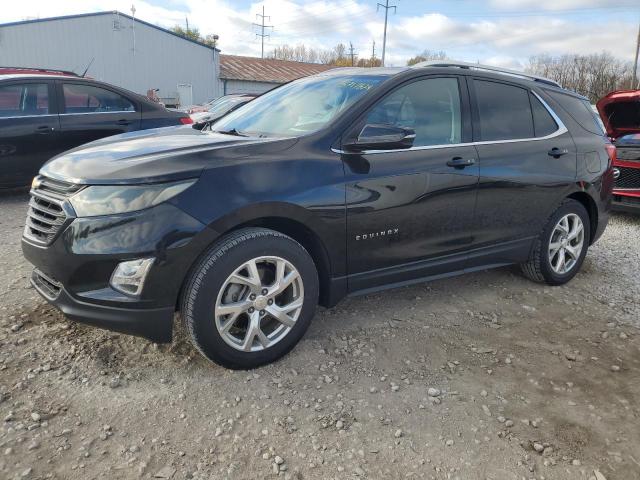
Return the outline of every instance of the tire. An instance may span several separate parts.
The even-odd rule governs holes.
[[[567,283],[577,274],[581,267],[588,249],[590,236],[590,218],[584,206],[578,201],[567,198],[551,216],[535,242],[529,258],[526,263],[521,264],[521,268],[525,276],[534,281],[555,286]],[[582,244],[579,254],[575,252],[576,259],[567,252],[565,257],[571,261],[566,263],[567,271],[555,269],[559,264],[559,256],[550,257],[555,249],[551,249],[553,240],[555,246],[562,243],[562,238],[558,236],[560,232],[556,229],[560,221],[567,217],[571,226],[571,219],[580,218],[583,227],[582,236]],[[574,251],[573,240],[569,240],[568,246]]]
[[[319,288],[318,274],[312,258],[302,245],[284,234],[264,228],[245,228],[223,237],[205,252],[188,277],[181,304],[181,315],[194,346],[208,359],[224,367],[232,369],[250,369],[273,362],[288,353],[304,335],[314,315],[318,300]],[[276,295],[278,285],[283,286],[292,277],[292,283]],[[283,282],[276,281],[279,270]]]

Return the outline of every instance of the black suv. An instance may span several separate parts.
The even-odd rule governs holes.
[[[169,111],[162,106],[132,92],[107,84],[68,73],[45,70],[39,73],[0,74],[0,188],[27,186],[44,163],[55,155],[88,142],[111,135],[144,129],[193,123],[187,114]],[[19,71],[28,69],[8,69]]]
[[[196,347],[209,359],[231,368],[250,368],[273,361],[291,350],[307,330],[317,304],[333,306],[343,297],[507,264],[520,264],[529,278],[555,286],[569,281],[579,270],[589,247],[603,232],[608,220],[613,180],[611,157],[615,154],[587,101],[546,79],[462,63],[458,64],[425,64],[405,69],[339,69],[286,84],[236,110],[205,132],[186,127],[143,132],[100,140],[49,161],[35,180],[22,244],[25,257],[36,267],[31,281],[37,290],[72,319],[164,342],[171,341],[174,312],[179,311]]]

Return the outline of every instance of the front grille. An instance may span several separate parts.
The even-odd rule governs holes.
[[[55,238],[67,219],[63,206],[64,201],[70,196],[78,191],[82,186],[51,179],[43,176],[38,176],[30,193],[31,197],[24,232],[25,237],[42,244],[50,244]]]
[[[61,284],[55,280],[36,269],[34,269],[32,273],[32,281],[37,290],[44,296],[50,300],[55,300],[58,296],[62,288]]]
[[[636,168],[624,167],[620,166],[616,167],[620,172],[620,176],[616,179],[615,184],[615,189],[640,189],[640,168]]]

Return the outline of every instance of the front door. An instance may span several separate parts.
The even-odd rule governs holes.
[[[58,142],[59,119],[54,107],[56,103],[52,101],[54,93],[53,87],[45,82],[22,82],[3,83],[0,87],[0,187],[24,186],[29,184],[40,168],[48,159],[61,151]]]
[[[362,119],[348,136],[356,136],[365,124],[384,124],[415,129],[416,135],[413,148],[406,150],[364,152],[360,154],[343,154],[347,183],[346,194],[349,291],[365,290],[383,285],[404,282],[464,268],[465,250],[474,241],[470,229],[473,223],[478,173],[475,147],[462,144],[470,138],[470,123],[466,117],[468,102],[464,80],[454,76],[422,78],[400,86],[380,100]]]
[[[61,132],[61,138],[68,149],[105,137],[140,129],[141,114],[139,109],[133,101],[115,91],[80,82],[66,81],[60,83],[61,112],[60,116]]]
[[[489,257],[493,263],[520,262],[527,258],[532,241],[542,230],[548,218],[576,177],[576,148],[572,138],[560,120],[549,109],[541,97],[525,88],[505,82],[475,79],[471,92],[475,101],[477,144],[480,166],[480,177],[476,215],[474,254],[470,260],[470,266],[486,264]]]

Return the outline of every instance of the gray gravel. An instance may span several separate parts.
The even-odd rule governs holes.
[[[303,342],[281,362],[250,372],[231,372],[206,362],[190,346],[180,328],[174,344],[160,347],[140,339],[73,324],[40,299],[27,283],[30,270],[18,247],[26,210],[26,194],[0,196],[0,298],[0,478],[90,479],[94,478],[241,479],[423,478],[428,479],[640,479],[640,254],[640,217],[616,214],[602,240],[590,250],[583,272],[569,285],[554,288],[528,282],[512,267],[346,300],[332,310],[320,310]]]

